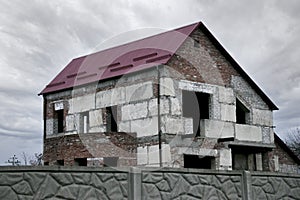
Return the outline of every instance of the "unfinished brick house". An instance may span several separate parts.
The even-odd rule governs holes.
[[[275,148],[272,115],[272,111],[278,109],[275,105],[242,69],[208,30],[203,23],[199,22],[183,27],[78,58],[71,61],[45,88],[41,93],[44,99],[44,161],[46,165],[124,166],[158,166],[204,168],[222,170],[242,169],[251,170],[275,170],[273,150]]]

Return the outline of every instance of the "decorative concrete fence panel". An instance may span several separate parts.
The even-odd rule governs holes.
[[[131,199],[135,200],[146,199],[218,199],[289,199],[300,199],[300,175],[262,172],[234,171],[219,171],[190,169],[156,168],[107,168],[67,167],[0,167],[0,200],[29,199],[104,199]]]

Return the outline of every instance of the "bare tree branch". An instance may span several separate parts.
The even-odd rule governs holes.
[[[286,143],[293,152],[300,158],[300,128],[294,128],[296,129],[292,129],[288,134],[288,139],[286,139]]]

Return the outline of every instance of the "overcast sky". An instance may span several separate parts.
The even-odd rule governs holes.
[[[42,152],[42,136],[43,132],[42,111],[42,97],[37,95],[57,74],[71,59],[94,52],[102,48],[131,40],[149,34],[193,23],[202,20],[210,30],[226,49],[281,110],[274,113],[275,131],[282,136],[293,127],[299,126],[300,114],[299,104],[300,100],[300,0],[182,0],[112,1],[99,0],[79,1],[53,0],[49,1],[33,0],[0,0],[0,117],[0,164],[4,164],[7,159],[15,154],[22,162],[21,155],[22,151],[32,156],[35,152]]]

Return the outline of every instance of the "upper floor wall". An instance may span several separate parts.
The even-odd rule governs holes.
[[[160,105],[160,110],[163,132],[187,134],[198,131],[193,127],[200,123],[200,134],[207,137],[234,137],[239,140],[245,140],[263,142],[272,142],[272,128],[273,124],[272,113],[269,107],[261,97],[252,87],[231,65],[202,31],[196,30],[184,43],[165,67],[160,67]],[[118,79],[106,81],[77,88],[72,90],[45,95],[46,108],[45,112],[46,126],[45,134],[49,136],[59,133],[94,132],[114,131],[120,131],[137,132],[138,137],[157,135],[158,130],[157,123],[157,81],[157,69],[153,68],[147,71],[126,75]],[[197,123],[191,121],[193,116],[185,116],[183,101],[184,96],[182,91],[194,92],[194,94],[207,94],[209,99],[201,104],[209,104],[201,107],[208,110],[208,116],[204,118],[200,116],[196,119]],[[199,109],[199,104],[195,105],[195,110]],[[224,131],[224,133],[220,133],[220,127]]]

